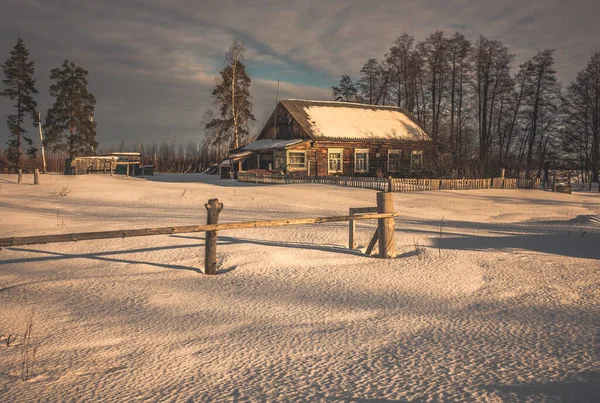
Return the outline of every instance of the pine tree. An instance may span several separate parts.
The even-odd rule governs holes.
[[[357,102],[358,98],[358,90],[356,85],[348,75],[343,75],[340,81],[339,87],[332,86],[333,97],[335,101],[350,102]]]
[[[72,62],[65,60],[61,68],[52,69],[50,78],[56,81],[50,88],[50,94],[57,99],[52,108],[48,110],[45,125],[47,143],[57,150],[63,150],[67,152],[70,158],[84,154],[91,154],[98,144],[95,139],[96,133],[96,124],[93,120],[94,108],[97,100],[87,89],[88,82],[87,80],[88,72],[82,68],[77,66]]]
[[[33,140],[27,136],[27,131],[23,126],[26,116],[30,116],[34,125],[37,123],[37,114],[36,112],[37,104],[32,95],[38,93],[35,87],[34,70],[34,61],[28,61],[29,53],[24,44],[21,38],[18,38],[17,43],[11,51],[8,60],[1,66],[6,77],[3,82],[6,87],[0,94],[7,97],[14,102],[15,114],[12,114],[7,117],[7,125],[10,135],[7,144],[6,156],[18,169],[25,144],[26,152],[30,156],[35,157],[37,149],[32,146]]]
[[[220,71],[220,75],[216,80],[216,84],[212,94],[219,106],[221,118],[214,119],[205,126],[208,128],[219,127],[220,138],[216,140],[218,141],[225,136],[229,137],[231,141],[231,148],[236,149],[240,147],[240,141],[249,134],[248,127],[250,121],[255,119],[252,113],[252,106],[249,88],[251,84],[251,78],[246,74],[245,66],[243,62],[245,49],[242,44],[235,39],[226,55],[226,65],[224,69]]]

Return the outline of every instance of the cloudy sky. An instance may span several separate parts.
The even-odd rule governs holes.
[[[35,63],[39,104],[43,115],[51,105],[49,72],[67,58],[89,71],[89,89],[97,98],[98,141],[106,148],[124,141],[127,146],[139,141],[161,141],[171,133],[179,143],[198,142],[203,133],[201,121],[204,112],[213,106],[210,95],[216,74],[223,66],[225,52],[235,37],[247,46],[246,59],[257,120],[252,131],[259,131],[275,104],[277,80],[281,80],[280,98],[328,99],[331,85],[336,84],[343,73],[356,78],[363,63],[369,58],[381,58],[400,34],[406,32],[421,40],[436,30],[443,30],[449,35],[458,30],[472,40],[482,35],[502,41],[517,56],[516,64],[545,48],[556,48],[555,59],[560,81],[569,82],[595,51],[600,51],[599,4],[598,0],[440,0],[382,0],[378,1],[338,0],[316,1],[212,0],[0,0],[0,61],[4,62],[19,36],[24,40]],[[5,117],[10,111],[10,102],[0,99],[0,148],[6,143]]]

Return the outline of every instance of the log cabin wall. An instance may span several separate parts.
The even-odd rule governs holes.
[[[329,157],[328,150],[334,148],[343,149],[342,158],[342,172],[337,175],[350,176],[382,176],[405,177],[409,176],[416,177],[420,176],[424,171],[417,171],[413,172],[411,168],[411,157],[412,151],[424,151],[424,158],[432,157],[428,150],[423,148],[423,144],[419,144],[414,142],[409,142],[389,144],[375,144],[371,142],[326,142],[314,141],[314,155],[310,150],[307,154],[307,160],[311,161],[311,165],[317,168],[310,171],[312,175],[322,176],[335,175],[336,173],[329,172]],[[368,150],[368,172],[355,172],[355,150]],[[388,169],[388,152],[389,150],[400,151],[400,170],[391,172]]]
[[[424,159],[431,158],[431,154],[425,146],[416,142],[389,143],[385,144],[366,141],[360,142],[336,142],[314,141],[292,146],[284,150],[266,150],[250,156],[243,163],[243,170],[275,168],[274,152],[286,152],[286,173],[294,175],[328,176],[335,175],[347,176],[412,177],[421,177],[427,173],[423,170],[413,171],[411,167],[411,151],[424,151]],[[337,173],[329,171],[329,149],[342,149],[342,171]],[[355,150],[368,150],[368,172],[356,172],[355,161]],[[304,168],[297,168],[289,166],[289,152],[306,152]],[[396,171],[388,171],[388,151],[400,151],[400,169]]]

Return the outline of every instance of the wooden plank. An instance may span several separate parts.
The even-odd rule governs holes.
[[[379,233],[378,229],[376,229],[367,248],[364,254],[371,255],[378,240],[378,233]]]
[[[0,238],[0,247],[17,246],[23,245],[90,240],[101,239],[121,238],[143,236],[176,234],[181,233],[189,233],[237,229],[271,227],[297,225],[314,224],[332,222],[340,222],[352,220],[361,220],[398,217],[399,213],[393,212],[382,214],[376,213],[362,214],[347,216],[319,217],[313,218],[282,220],[256,221],[225,223],[221,224],[181,226],[154,228],[148,228],[129,230],[121,230],[94,232],[36,236],[4,238]]]
[[[349,220],[349,249],[352,250],[355,248],[355,242],[354,238],[355,228],[355,221],[353,220]],[[354,208],[350,208],[349,210],[349,214],[350,216],[354,215]]]

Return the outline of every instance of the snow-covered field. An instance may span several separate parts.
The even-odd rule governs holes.
[[[335,401],[341,402],[440,401],[600,401],[600,193],[557,194],[540,191],[484,190],[395,194],[398,259],[382,260],[347,249],[347,223],[225,231],[219,233],[219,272],[217,276],[203,276],[203,234],[142,237],[4,248],[0,253],[0,335],[22,334],[33,312],[33,341],[38,347],[32,380],[21,382],[21,345],[0,343],[0,400],[4,402],[47,401]],[[15,176],[0,175],[0,237],[205,223],[205,202],[212,197],[224,202],[221,222],[346,214],[349,207],[375,206],[375,191],[320,185],[249,185],[202,175],[162,175],[147,179],[121,177],[42,175],[42,185],[17,185]],[[375,221],[357,222],[359,242],[364,248],[376,226]],[[57,194],[66,186],[73,191],[64,197]]]

